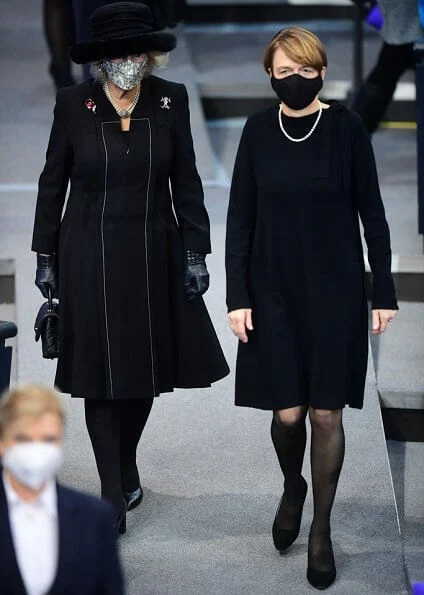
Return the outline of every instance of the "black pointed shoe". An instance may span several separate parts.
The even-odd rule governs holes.
[[[302,477],[303,485],[297,496],[298,500],[296,504],[298,505],[298,510],[295,527],[291,529],[284,529],[278,526],[278,516],[281,509],[285,504],[287,497],[284,492],[277,510],[272,529],[272,536],[275,547],[280,553],[284,551],[293,544],[299,535],[303,510],[308,488],[306,480]]]
[[[131,492],[126,492],[124,493],[124,497],[126,501],[128,507],[128,511],[132,510],[138,506],[141,502],[143,498],[143,491],[140,485],[137,489]]]
[[[126,515],[128,507],[126,500],[122,498],[121,506],[117,515],[114,522],[114,527],[117,537],[121,535],[126,533]]]
[[[328,540],[330,563],[330,568],[327,570],[319,570],[311,566],[310,559],[309,550],[308,553],[308,558],[307,579],[312,586],[317,589],[321,590],[325,590],[334,583],[337,574],[335,564],[333,549],[330,535],[326,536],[326,540]]]

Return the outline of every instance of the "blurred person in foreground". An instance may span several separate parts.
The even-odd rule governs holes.
[[[306,416],[311,422],[311,460],[314,514],[309,536],[307,578],[314,587],[324,590],[334,582],[336,573],[331,537],[330,516],[344,457],[345,444],[342,416],[344,406],[362,409],[368,354],[368,312],[364,284],[365,270],[359,222],[363,224],[373,278],[372,313],[372,333],[384,332],[398,309],[391,271],[390,239],[370,139],[359,117],[339,104],[323,104],[318,97],[327,68],[326,52],[322,43],[312,32],[292,26],[277,33],[265,49],[264,66],[280,103],[249,117],[242,133],[234,169],[228,212],[226,248],[228,324],[239,340],[236,374],[236,405],[273,411],[271,435],[284,478],[284,491],[276,514],[272,531],[275,547],[281,552],[287,549],[298,537],[308,485],[302,474],[306,442]]]
[[[123,591],[121,571],[116,549],[116,540],[112,525],[112,507],[105,502],[62,486],[56,482],[56,473],[61,463],[64,435],[64,411],[56,393],[50,389],[29,385],[14,389],[0,399],[0,454],[2,461],[0,468],[0,591],[3,595],[72,595],[79,593],[86,595],[121,595]]]
[[[376,63],[364,82],[353,101],[352,110],[360,115],[369,133],[372,134],[378,127],[393,97],[398,81],[407,70],[414,70],[417,62],[413,47],[416,40],[423,35],[419,17],[418,0],[379,0],[379,4],[383,17],[383,26],[381,32],[383,43]],[[363,5],[367,0],[352,0],[357,4]]]

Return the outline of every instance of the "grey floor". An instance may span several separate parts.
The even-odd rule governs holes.
[[[269,436],[269,414],[233,407],[233,375],[206,390],[180,391],[158,398],[139,447],[139,466],[145,491],[143,506],[129,514],[127,535],[119,541],[129,594],[286,594],[311,592],[305,578],[307,533],[312,514],[311,493],[307,498],[304,520],[298,542],[283,558],[273,548],[270,529],[283,484]],[[26,0],[13,4],[0,0],[0,71],[3,82],[3,101],[0,105],[0,138],[3,150],[0,165],[0,258],[14,258],[16,270],[16,317],[20,331],[16,351],[16,380],[52,383],[55,365],[40,358],[40,346],[33,341],[32,322],[42,299],[33,284],[35,257],[29,250],[37,180],[42,165],[51,119],[54,92],[46,72],[47,56],[41,30],[41,1]],[[347,455],[334,512],[333,532],[339,579],[329,591],[339,594],[407,593],[404,552],[415,581],[424,576],[419,564],[422,553],[422,477],[405,487],[404,475],[419,457],[419,447],[414,452],[393,444],[391,459],[398,471],[395,489],[400,502],[401,522],[410,537],[409,550],[400,536],[398,517],[378,399],[376,371],[384,369],[383,361],[376,367],[370,358],[364,411],[346,410]],[[223,277],[223,241],[229,178],[242,122],[204,124],[198,93],[199,76],[196,59],[202,62],[201,45],[193,46],[181,27],[178,32],[183,41],[166,75],[189,85],[193,124],[199,167],[206,186],[206,200],[212,223],[213,254],[208,260],[212,284],[206,300],[228,360],[233,368],[236,344],[227,329]],[[375,143],[384,197],[392,231],[394,252],[409,255],[421,254],[421,239],[416,232],[415,133],[386,131],[376,134]],[[66,464],[61,473],[62,482],[97,494],[99,489],[94,460],[84,425],[82,402],[63,397],[68,412]],[[394,389],[408,388],[409,367],[391,374],[389,362],[398,356],[388,349],[384,381]],[[408,335],[410,348],[417,354],[423,333],[419,317],[423,305],[416,304],[417,316],[412,337]],[[404,350],[405,336],[396,338],[398,351]],[[423,375],[417,370],[413,387],[423,383]],[[210,52],[213,41],[205,45],[205,52]],[[310,478],[309,465],[306,461],[306,477]]]

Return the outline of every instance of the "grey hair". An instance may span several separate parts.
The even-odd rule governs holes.
[[[155,68],[164,68],[167,66],[169,59],[169,52],[152,51],[150,52],[146,52],[148,57],[148,64],[145,73],[144,78],[147,78],[153,72]],[[102,65],[104,60],[99,60],[90,64],[90,73],[93,78],[96,82],[103,83],[107,80],[107,76],[105,71]]]

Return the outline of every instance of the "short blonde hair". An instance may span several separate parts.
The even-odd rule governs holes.
[[[0,437],[2,437],[7,426],[17,419],[24,416],[29,417],[38,418],[47,413],[52,413],[57,414],[63,424],[65,417],[64,410],[56,392],[52,389],[35,385],[24,385],[11,390],[0,398]]]
[[[319,72],[327,65],[327,57],[325,47],[319,38],[313,33],[306,29],[298,27],[288,27],[278,32],[272,39],[266,48],[264,53],[263,64],[266,71],[272,70],[274,53],[280,47],[290,59],[305,66],[310,66],[314,68]]]

